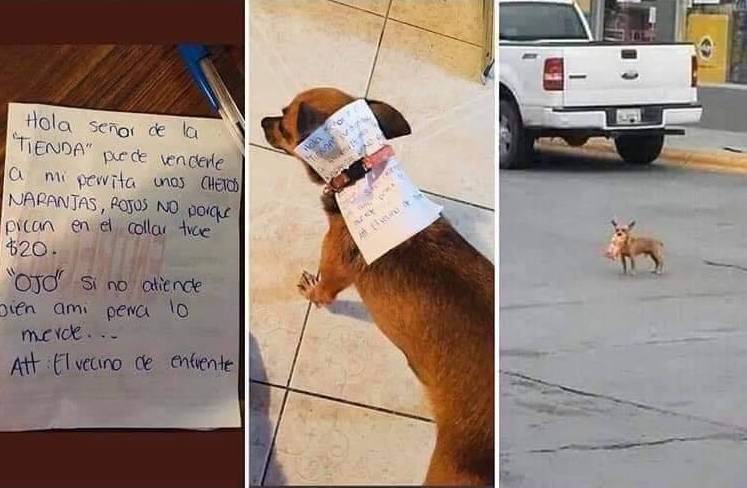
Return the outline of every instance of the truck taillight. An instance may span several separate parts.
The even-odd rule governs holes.
[[[545,91],[560,91],[564,90],[564,62],[563,58],[549,58],[545,60],[543,76],[543,86]]]
[[[698,85],[698,60],[696,55],[693,55],[691,59],[691,87],[697,87]]]

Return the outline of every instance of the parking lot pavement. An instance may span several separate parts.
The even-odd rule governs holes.
[[[741,486],[747,467],[743,461],[747,452],[747,392],[743,373],[747,370],[747,222],[746,176],[709,173],[658,165],[638,169],[612,161],[544,153],[531,170],[500,172],[500,226],[501,480],[508,486]],[[649,258],[639,257],[637,276],[621,276],[621,266],[601,256],[611,234],[611,218],[621,221],[636,220],[638,235],[650,235],[664,241],[665,265],[663,276],[651,275]]]

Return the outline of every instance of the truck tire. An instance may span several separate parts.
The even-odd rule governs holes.
[[[500,111],[499,138],[499,169],[515,169],[525,167],[530,163],[533,153],[534,139],[524,128],[518,111],[514,103],[506,99],[501,99],[499,107]]]
[[[641,165],[649,164],[656,160],[660,155],[663,148],[664,138],[664,134],[655,134],[651,135],[638,135],[620,136],[615,139],[615,144],[618,154],[622,157],[624,161],[630,164]]]
[[[569,146],[574,147],[581,147],[587,143],[590,137],[586,136],[565,136],[563,139]]]

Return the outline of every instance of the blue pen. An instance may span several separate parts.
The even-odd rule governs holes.
[[[179,44],[178,50],[196,84],[203,93],[211,107],[219,114],[226,124],[230,135],[234,140],[244,156],[244,125],[244,119],[226,87],[208,56],[208,52],[205,47],[199,44]]]

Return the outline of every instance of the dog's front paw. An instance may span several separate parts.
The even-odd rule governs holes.
[[[330,305],[333,301],[335,297],[327,292],[320,278],[306,271],[303,271],[298,283],[299,293],[312,303],[318,308],[324,306]]]
[[[312,300],[314,287],[315,288],[319,281],[316,275],[314,275],[304,270],[302,273],[297,286],[301,295],[307,299]]]

